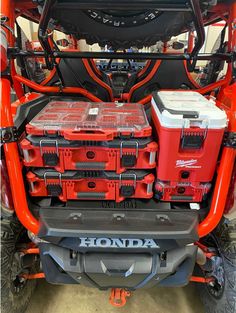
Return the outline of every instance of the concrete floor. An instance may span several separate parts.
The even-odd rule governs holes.
[[[183,288],[155,288],[137,291],[129,298],[125,307],[119,308],[115,308],[110,305],[108,301],[109,297],[109,291],[102,291],[77,285],[71,286],[72,285],[57,286],[48,284],[44,281],[40,281],[40,282],[26,312],[24,313],[108,313],[179,313],[205,313],[193,284]]]

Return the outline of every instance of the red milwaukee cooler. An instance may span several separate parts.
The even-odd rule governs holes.
[[[33,169],[27,173],[27,179],[29,183],[31,196],[42,197],[48,196],[51,197],[58,197],[61,201],[74,200],[113,200],[119,202],[127,198],[152,198],[153,192],[154,175],[144,171],[130,171],[120,174],[114,172],[96,171],[66,171],[63,173],[48,169]]]
[[[152,102],[152,117],[158,138],[159,151],[158,156],[157,172],[158,184],[157,188],[160,193],[160,182],[164,183],[162,199],[170,201],[175,195],[180,196],[184,202],[185,198],[188,202],[196,198],[194,195],[198,189],[195,183],[207,183],[212,180],[215,168],[227,121],[226,113],[218,108],[212,99],[209,100],[197,92],[187,91],[161,91],[153,95]],[[188,188],[178,188],[177,183],[188,183]],[[166,195],[168,188],[177,192],[168,193],[172,195],[168,197]],[[199,185],[200,190],[206,190],[205,187]]]

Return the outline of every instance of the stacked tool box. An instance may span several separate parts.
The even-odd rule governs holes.
[[[23,154],[24,164],[28,169],[27,178],[32,196],[43,197],[47,196],[58,197],[61,201],[74,200],[96,200],[100,199],[121,201],[127,198],[151,198],[153,194],[154,175],[150,172],[156,165],[157,144],[152,140],[152,130],[148,122],[142,105],[136,104],[108,103],[95,103],[71,101],[51,101],[44,108],[26,127],[26,136],[20,143]]]
[[[152,102],[152,118],[158,140],[159,152],[158,150],[157,178],[155,186],[156,192],[156,198],[166,201],[176,201],[201,202],[204,197],[210,189],[210,183],[213,178],[223,136],[227,121],[225,112],[219,109],[212,99],[208,99],[196,92],[190,91],[161,91],[153,95]]]

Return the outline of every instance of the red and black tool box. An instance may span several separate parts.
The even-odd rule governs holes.
[[[209,190],[209,184],[202,184],[211,182],[215,169],[227,121],[226,113],[218,108],[212,100],[206,98],[197,92],[189,91],[161,91],[154,94],[152,100],[152,117],[155,129],[158,139],[158,153],[157,176],[158,198],[160,198],[160,191],[162,194],[161,199],[167,201],[172,201],[176,197],[184,201],[201,201],[204,191]]]
[[[52,138],[28,135],[27,138],[23,139],[20,145],[23,152],[24,160],[24,165],[28,167],[53,167],[58,171],[63,172],[66,170],[98,170],[115,171],[119,173],[123,172],[127,169],[151,169],[156,167],[156,160],[157,144],[153,141],[151,137],[130,139],[123,139],[117,138],[110,141],[71,141],[67,140],[62,137]]]
[[[26,138],[21,141],[21,146],[24,158],[24,165],[28,167],[52,167],[61,172],[66,170],[83,169],[116,171],[118,173],[124,172],[127,169],[148,169],[155,168],[156,164],[156,159],[157,145],[150,136],[152,130],[148,122],[142,105],[138,104],[104,103],[73,102],[59,101],[52,101],[27,125],[26,129],[28,134]]]
[[[53,170],[39,168],[41,169],[33,169],[27,173],[27,177],[30,187],[30,195],[38,197],[47,197],[45,196],[58,197],[61,201],[76,200],[78,199],[83,200],[113,200],[119,202],[127,198],[152,198],[153,194],[154,175],[145,171],[130,171],[120,174],[114,172],[98,171],[65,171],[63,174]]]
[[[32,120],[26,127],[27,134],[42,136],[61,136],[68,140],[109,141],[118,137],[123,138],[142,138],[151,136],[152,130],[147,120],[143,106],[141,104],[131,103],[96,103],[72,101],[51,101]]]

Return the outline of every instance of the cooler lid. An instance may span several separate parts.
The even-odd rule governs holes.
[[[147,119],[143,106],[141,104],[133,103],[99,103],[71,101],[51,101],[36,115],[26,127],[27,133],[36,135],[43,134],[53,131],[66,138],[65,134],[69,132],[75,133],[87,132],[87,135],[91,132],[91,136],[86,139],[93,140],[93,132],[100,131],[113,136],[107,137],[108,141],[120,134],[132,134],[133,137],[150,136],[152,131]],[[79,140],[79,136],[74,139]],[[104,135],[102,138],[107,138]]]
[[[160,91],[152,95],[152,106],[154,110],[157,115],[161,125],[168,128],[179,128],[186,127],[184,128],[195,127],[215,129],[221,129],[226,127],[227,123],[227,117],[226,112],[217,107],[213,99],[208,99],[199,93],[195,91]]]

